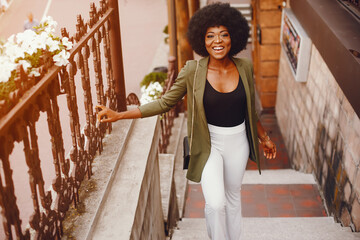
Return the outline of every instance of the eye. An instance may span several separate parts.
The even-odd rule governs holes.
[[[209,39],[214,37],[214,35],[207,35],[206,38],[210,38]]]
[[[224,37],[229,37],[229,34],[227,33],[225,33],[220,36]]]

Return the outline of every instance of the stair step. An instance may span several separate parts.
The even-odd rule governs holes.
[[[187,170],[183,170],[183,138],[188,135],[187,134],[187,125],[186,118],[184,114],[185,113],[181,113],[178,118],[181,122],[178,141],[177,142],[177,150],[175,154],[175,169],[174,176],[178,203],[179,213],[179,217],[182,218],[184,210],[186,196],[187,188],[188,180],[187,182],[186,176]]]
[[[305,173],[300,172],[293,169],[279,169],[277,170],[262,170],[260,175],[258,170],[246,170],[243,181],[243,184],[316,184],[316,182],[313,175]]]
[[[241,12],[241,13],[245,18],[251,30],[252,28],[251,24],[252,18],[252,8],[250,3],[234,3],[230,6],[236,8],[237,10]],[[250,35],[248,39],[248,43],[251,43],[252,41],[252,35],[250,31]]]
[[[243,218],[244,222],[244,240],[293,240],[302,240],[306,239],[317,240],[340,240],[338,239],[354,240],[360,238],[360,233],[349,232],[347,228],[343,228],[338,224],[334,222],[332,217],[312,217],[310,218]],[[174,231],[172,239],[175,240],[198,240],[209,239],[207,236],[205,218],[186,218],[178,223],[178,229]]]
[[[176,221],[178,220],[178,209],[176,199],[176,192],[174,178],[174,166],[175,162],[174,158],[174,154],[159,154],[159,159],[160,181],[160,188],[162,201],[162,205],[164,220],[166,225],[166,230],[176,225]]]
[[[167,153],[174,154],[175,156],[178,146],[178,142],[180,137],[182,125],[183,125],[184,114],[182,113],[181,112],[177,118],[174,118],[172,130],[171,128],[171,135],[169,139],[169,144],[167,148]]]
[[[246,170],[244,176],[242,184],[316,184],[315,177],[311,174],[304,173],[291,169],[281,169],[277,170],[262,170],[260,175],[258,170]],[[192,182],[189,184],[200,184],[196,183]]]
[[[233,3],[229,5],[232,5],[230,6],[235,8],[238,9],[251,9],[251,4],[249,3]]]

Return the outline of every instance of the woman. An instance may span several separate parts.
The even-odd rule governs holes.
[[[245,19],[239,12],[228,4],[216,3],[207,6],[196,12],[189,22],[188,35],[189,42],[196,53],[204,57],[198,61],[188,61],[179,74],[172,88],[160,99],[132,110],[118,113],[103,106],[97,106],[102,109],[98,114],[98,118],[102,122],[110,122],[123,119],[147,117],[166,112],[187,94],[188,116],[188,134],[190,138],[191,157],[187,176],[190,180],[201,183],[205,201],[205,212],[208,234],[212,240],[239,239],[242,231],[241,210],[241,185],[248,158],[258,163],[260,173],[258,141],[262,144],[265,157],[269,159],[275,158],[276,148],[264,130],[255,111],[253,77],[252,65],[248,60],[231,57],[245,48],[249,34],[249,28]]]

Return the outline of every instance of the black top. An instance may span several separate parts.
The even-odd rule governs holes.
[[[231,92],[225,93],[219,92],[212,87],[210,83],[206,80],[205,90],[204,92],[203,103],[207,120],[209,124],[222,127],[231,127],[236,126],[244,122],[245,118],[246,110],[246,95],[242,81],[239,75],[239,80],[236,89]]]

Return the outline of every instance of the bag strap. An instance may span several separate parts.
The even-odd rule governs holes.
[[[196,69],[194,74],[193,85],[193,93],[192,110],[192,122],[191,135],[191,139],[189,149],[190,149],[190,153],[191,155],[191,151],[193,139],[193,135],[194,121],[194,117],[195,113],[194,109],[195,95],[195,86],[197,74],[199,63],[199,61],[198,60],[194,60],[197,62]]]

